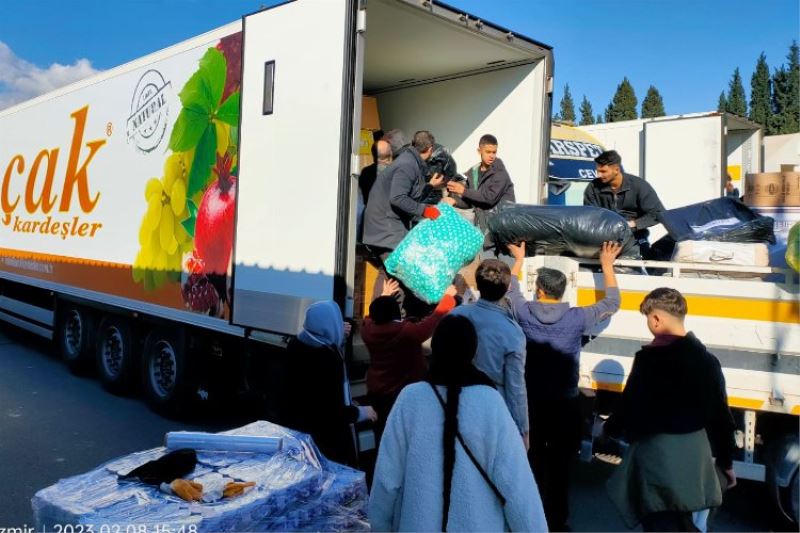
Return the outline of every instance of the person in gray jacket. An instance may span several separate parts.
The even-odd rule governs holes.
[[[413,225],[423,218],[436,219],[441,214],[436,207],[423,202],[433,188],[442,189],[445,185],[443,177],[437,173],[427,179],[428,170],[426,162],[431,156],[435,142],[434,136],[429,131],[417,131],[414,136],[410,147],[402,151],[386,169],[379,174],[370,194],[370,200],[364,213],[364,224],[363,243],[368,247],[372,262],[381,270],[375,285],[376,290],[375,294],[379,294],[384,281],[387,277],[383,264],[387,257],[400,243],[408,233]],[[402,288],[398,295],[403,311],[415,316],[424,316],[431,306],[417,305],[415,298],[405,298],[411,294]]]

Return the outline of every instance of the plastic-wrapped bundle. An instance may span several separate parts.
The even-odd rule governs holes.
[[[621,243],[623,247],[622,256],[637,257],[638,253],[631,230],[622,216],[610,210],[589,206],[547,206],[516,204],[507,204],[488,218],[488,228],[492,238],[496,244],[518,243],[523,241],[527,243],[529,254],[542,253],[552,255],[566,253],[581,257],[598,257],[603,241],[615,241]]]
[[[428,169],[428,177],[432,176],[435,172],[443,175],[445,179],[451,179],[457,176],[457,166],[455,161],[449,152],[447,148],[439,144],[434,144],[431,156],[426,162]]]
[[[320,455],[310,436],[262,420],[224,433],[230,435],[251,435],[281,439],[283,446],[274,453],[234,453],[219,451],[197,452],[197,465],[193,473],[185,477],[204,484],[204,495],[220,490],[228,481],[256,481],[256,486],[237,497],[212,501],[188,502],[137,481],[122,481],[119,476],[147,462],[163,456],[168,450],[163,447],[136,453],[114,460],[88,473],[65,479],[35,494],[32,503],[37,528],[52,528],[53,524],[81,524],[98,529],[101,525],[118,526],[123,530],[131,524],[148,527],[148,531],[159,529],[210,531],[255,531],[312,530],[317,531],[370,530],[366,518],[367,492],[363,473],[328,461]]]
[[[662,212],[662,222],[672,238],[678,242],[686,240],[708,240],[726,242],[768,242],[775,245],[774,220],[769,217],[760,216],[742,203],[732,198],[720,198]]]
[[[484,238],[481,232],[462,217],[448,204],[439,204],[437,207],[442,215],[435,220],[424,220],[413,228],[385,262],[386,271],[401,281],[422,300],[431,304],[439,301],[459,270],[474,259],[481,250]]]

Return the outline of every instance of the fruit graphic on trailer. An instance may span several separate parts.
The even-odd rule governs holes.
[[[234,223],[236,188],[236,176],[231,174],[232,158],[228,152],[221,156],[217,154],[217,163],[213,170],[218,177],[208,188],[204,194],[198,210],[195,228],[195,248],[196,254],[203,263],[205,273],[216,274],[223,274],[227,273],[232,251]]]

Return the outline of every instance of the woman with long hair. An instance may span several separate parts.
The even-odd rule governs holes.
[[[432,338],[432,357],[428,380],[410,385],[404,388],[389,416],[379,452],[369,505],[369,516],[373,531],[546,531],[547,527],[538,490],[528,464],[522,440],[503,399],[494,388],[490,379],[471,364],[478,345],[475,329],[468,318],[447,315],[441,322]]]

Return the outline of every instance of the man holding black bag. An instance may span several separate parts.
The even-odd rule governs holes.
[[[623,172],[621,158],[617,151],[611,150],[601,153],[595,160],[598,177],[587,186],[584,195],[584,205],[601,207],[616,212],[625,218],[632,230],[643,257],[647,260],[649,252],[648,228],[659,223],[664,207],[653,187],[642,178]]]

